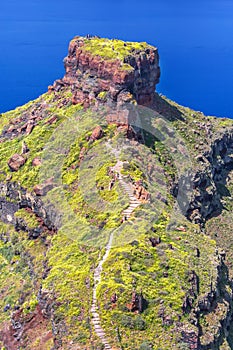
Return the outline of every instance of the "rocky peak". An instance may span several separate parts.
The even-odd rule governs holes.
[[[86,107],[107,100],[117,102],[121,101],[128,102],[133,100],[142,105],[149,105],[153,102],[155,89],[156,85],[159,81],[160,74],[158,50],[154,47],[145,43],[124,42],[120,40],[112,40],[95,37],[82,37],[78,36],[71,40],[69,45],[68,56],[64,59],[65,75],[62,80],[57,80],[54,85],[49,87],[49,91],[58,91],[64,87],[71,87],[73,98],[72,100],[73,104],[81,103]]]

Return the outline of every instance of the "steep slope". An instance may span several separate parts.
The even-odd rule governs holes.
[[[232,275],[233,263],[231,230],[232,225],[233,169],[233,124],[231,120],[209,117],[179,105],[155,92],[160,73],[157,49],[145,43],[131,43],[94,37],[75,37],[70,44],[68,54],[64,61],[66,72],[64,78],[57,80],[40,98],[0,116],[0,240],[1,292],[0,345],[8,349],[231,349],[233,345],[232,310]]]

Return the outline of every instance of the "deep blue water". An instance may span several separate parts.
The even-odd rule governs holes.
[[[58,78],[63,76],[64,72],[62,59],[66,56],[69,40],[76,35],[94,34],[106,37],[117,37],[125,40],[146,41],[159,48],[162,75],[158,90],[170,98],[182,104],[204,112],[209,115],[226,116],[233,118],[232,88],[233,76],[233,0],[198,0],[194,1],[180,0],[146,0],[142,1],[122,0],[99,0],[80,1],[76,0],[8,0],[1,3],[0,8],[0,112],[6,111],[24,103],[36,97],[46,91],[48,85]]]

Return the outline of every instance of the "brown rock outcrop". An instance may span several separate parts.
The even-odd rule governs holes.
[[[129,311],[139,313],[143,312],[143,310],[145,306],[145,302],[146,302],[144,298],[143,297],[142,292],[139,294],[134,291],[132,294],[132,296],[131,303],[127,304],[126,306]]]
[[[45,183],[36,185],[33,190],[34,190],[35,194],[38,196],[43,196],[47,194],[47,192],[49,192],[54,186],[53,182],[53,178],[49,178],[51,179],[48,179]]]
[[[66,72],[64,78],[56,81],[53,86],[49,86],[49,91],[58,91],[62,88],[68,86],[72,87],[73,96],[72,100],[73,104],[81,103],[87,107],[96,102],[101,100],[101,95],[106,94],[109,99],[115,102],[119,102],[121,93],[124,92],[124,98],[128,99],[132,97],[136,100],[138,104],[145,105],[149,105],[153,102],[155,89],[156,85],[159,81],[160,74],[158,50],[154,46],[146,45],[144,49],[138,49],[132,48],[129,52],[123,59],[115,58],[111,59],[103,57],[89,50],[84,49],[89,40],[99,40],[95,37],[91,38],[77,37],[71,41],[69,46],[68,55],[64,60],[64,64]]]
[[[25,164],[26,160],[23,156],[18,154],[15,154],[9,159],[8,164],[8,165],[12,171],[18,171],[20,168],[21,167]]]
[[[11,323],[5,323],[4,327],[0,332],[0,337],[7,349],[11,349],[28,348],[35,340],[38,337],[37,349],[43,349],[47,347],[49,340],[53,339],[52,331],[48,329],[49,321],[45,318],[39,305],[38,304],[36,308],[33,312],[29,312],[26,316],[23,312],[22,309],[12,312]]]
[[[102,138],[104,133],[102,128],[100,127],[102,126],[96,126],[92,133],[91,137],[90,135],[90,140],[94,141],[97,140],[101,139]]]
[[[42,164],[42,160],[38,157],[35,157],[32,161],[32,165],[35,166],[40,166]]]
[[[149,201],[150,197],[150,195],[148,191],[146,191],[146,190],[142,185],[141,181],[137,181],[134,186],[135,190],[135,192],[136,198],[142,201]]]

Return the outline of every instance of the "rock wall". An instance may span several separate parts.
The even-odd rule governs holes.
[[[193,326],[193,330],[181,329],[179,330],[182,335],[182,341],[187,344],[189,349],[198,350],[219,349],[224,340],[228,336],[230,325],[232,321],[232,284],[229,278],[228,270],[224,262],[224,257],[220,252],[216,251],[216,255],[218,260],[217,271],[217,279],[212,281],[209,293],[197,297],[198,293],[194,290],[198,288],[198,284],[193,277],[195,273],[191,272],[189,281],[191,284],[190,292],[188,296],[186,296],[183,306],[184,313],[189,314],[189,318],[190,322]],[[195,298],[197,298],[197,303],[196,307],[193,307],[192,302],[193,304]],[[210,324],[207,320],[211,320]]]
[[[201,165],[200,168],[195,174],[193,178],[193,183],[194,187],[193,196],[190,202],[187,213],[187,217],[192,221],[199,224],[204,225],[205,222],[214,215],[218,214],[223,210],[222,198],[224,195],[224,190],[228,174],[233,168],[233,130],[229,130],[217,137],[212,143],[208,151],[196,158]]]
[[[57,227],[54,226],[54,222],[58,222],[58,218],[55,209],[51,206],[44,206],[42,200],[32,193],[27,191],[16,183],[8,182],[6,183],[0,183],[0,218],[3,222],[14,225],[17,230],[18,228],[27,230],[27,227],[22,227],[22,223],[18,220],[20,219],[14,217],[14,214],[21,208],[30,208],[37,217],[41,218],[41,227],[46,227],[50,231],[56,231]],[[36,231],[37,232],[28,232],[32,235],[33,239],[35,235],[39,236],[40,233]]]

